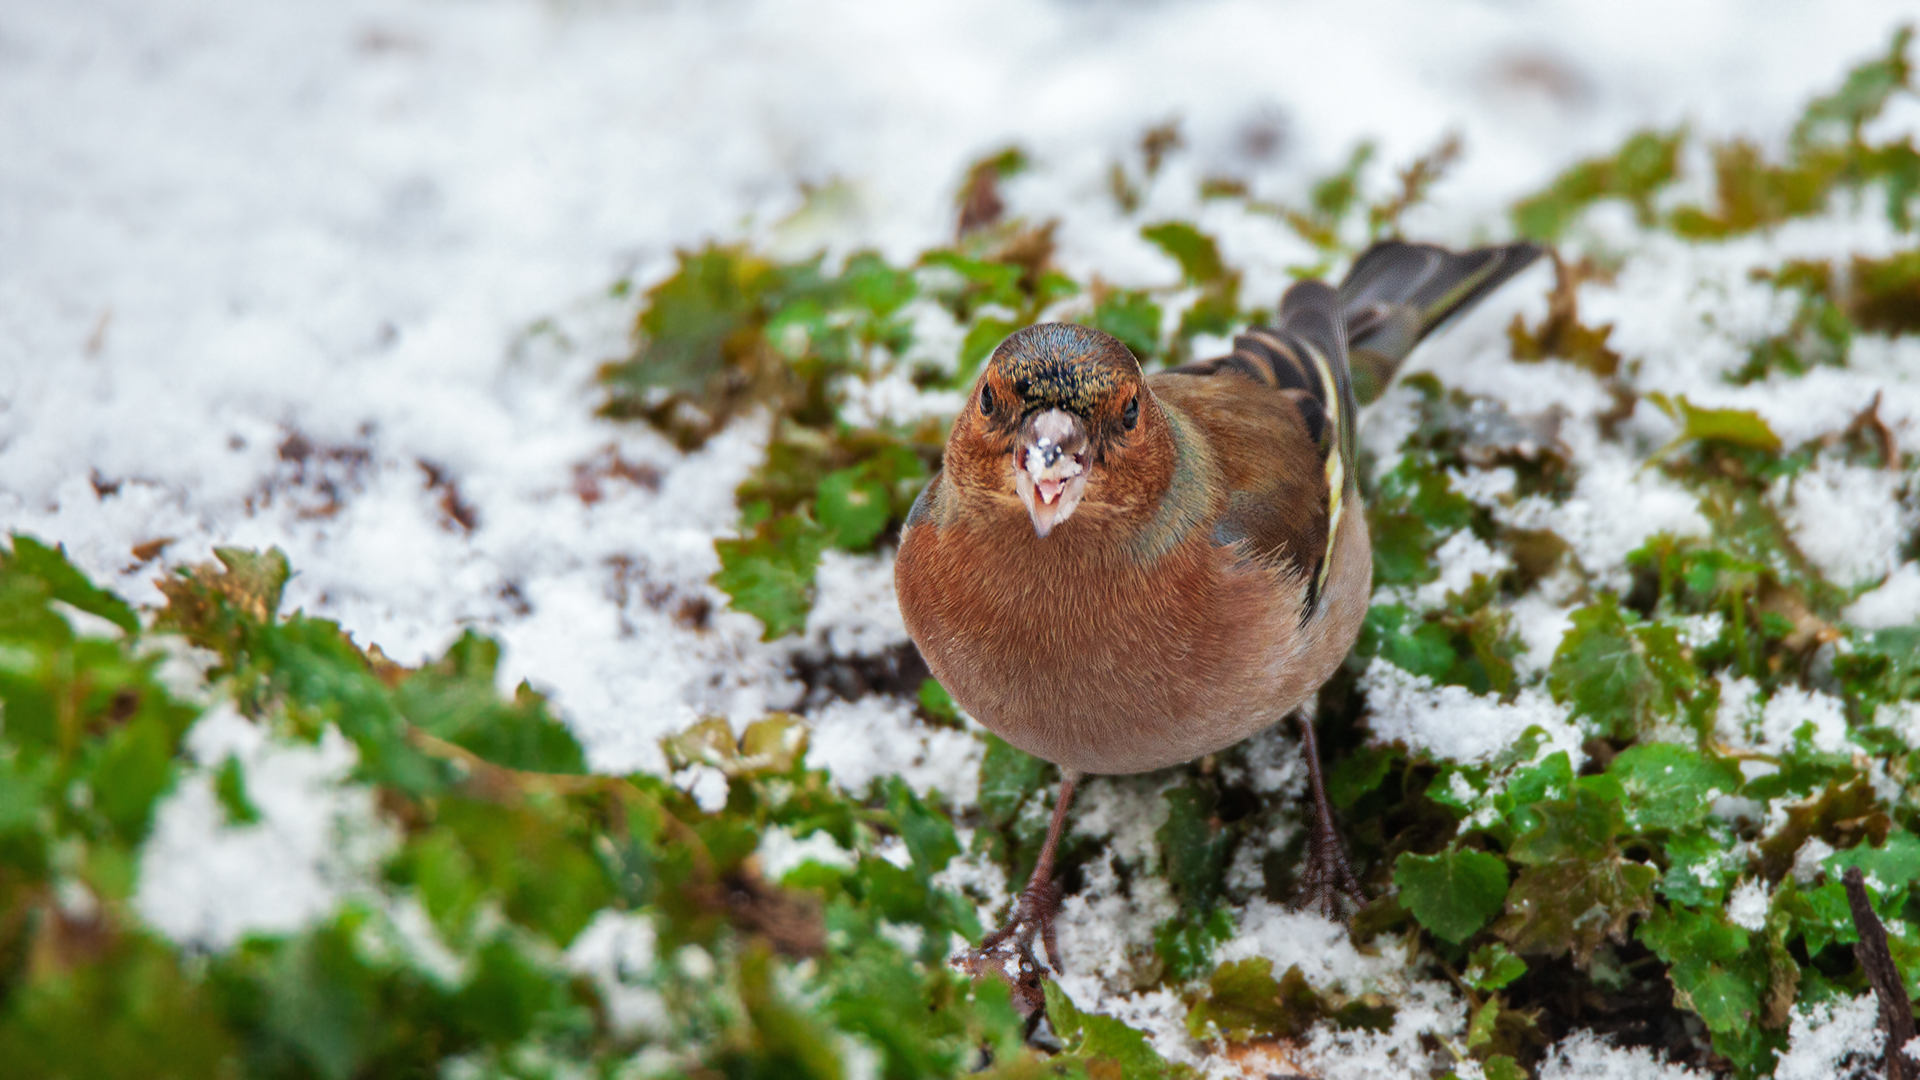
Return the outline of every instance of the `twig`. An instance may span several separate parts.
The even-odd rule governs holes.
[[[1842,877],[1859,941],[1854,945],[1855,956],[1868,977],[1878,1000],[1881,1025],[1886,1034],[1884,1048],[1885,1074],[1888,1080],[1916,1080],[1914,1064],[1906,1053],[1906,1047],[1916,1036],[1911,1004],[1898,969],[1891,956],[1885,927],[1871,907],[1859,867],[1849,867]]]

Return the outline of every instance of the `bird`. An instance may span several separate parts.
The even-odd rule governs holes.
[[[1298,280],[1286,289],[1272,323],[1238,335],[1228,355],[1149,373],[1116,337],[1074,323],[1042,323],[1013,332],[990,354],[950,432],[941,465],[904,519],[895,567],[896,594],[906,628],[935,678],[967,713],[1012,745],[1058,766],[1062,778],[1042,852],[1006,923],[954,963],[976,976],[994,973],[1012,982],[1030,1014],[1041,1006],[1037,936],[1053,973],[1063,971],[1054,926],[1063,898],[1053,868],[1073,794],[1085,776],[1141,773],[1200,759],[1298,713],[1314,814],[1302,884],[1309,900],[1337,918],[1344,901],[1365,904],[1326,799],[1313,723],[1303,709],[1352,649],[1370,602],[1372,553],[1358,486],[1356,379],[1376,396],[1419,340],[1525,268],[1541,251],[1525,241],[1459,252],[1391,239],[1360,253],[1337,288],[1319,280]]]

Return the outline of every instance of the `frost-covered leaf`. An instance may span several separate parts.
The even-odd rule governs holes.
[[[1144,1034],[1111,1017],[1083,1011],[1051,980],[1045,986],[1047,1016],[1064,1047],[1058,1061],[1081,1065],[1091,1075],[1105,1074],[1127,1080],[1183,1080],[1194,1075],[1190,1069],[1165,1062],[1154,1050]]]
[[[1739,770],[1730,762],[1707,758],[1694,751],[1670,743],[1643,743],[1624,750],[1609,766],[1608,773],[1619,780],[1627,796],[1626,825],[1630,830],[1677,829],[1699,821],[1707,815],[1715,798],[1737,792],[1741,782]]]
[[[1324,1016],[1324,1006],[1297,966],[1291,967],[1276,980],[1271,959],[1256,957],[1221,964],[1210,977],[1203,994],[1196,998],[1186,1017],[1187,1030],[1196,1040],[1215,1034],[1240,1043],[1255,1038],[1289,1038],[1304,1035],[1313,1022]]]
[[[1655,868],[1610,855],[1588,859],[1568,859],[1524,868],[1515,881],[1508,897],[1505,914],[1492,930],[1522,955],[1557,955],[1571,951],[1577,962],[1584,964],[1604,941],[1624,942],[1632,916],[1648,913],[1652,906],[1652,886],[1658,874]]]

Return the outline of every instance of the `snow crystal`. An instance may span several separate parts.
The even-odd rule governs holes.
[[[1770,890],[1764,880],[1750,879],[1739,883],[1727,900],[1727,916],[1734,924],[1751,931],[1760,931],[1765,927],[1771,902]]]
[[[1704,1080],[1704,1075],[1686,1067],[1662,1061],[1648,1049],[1615,1047],[1591,1032],[1579,1032],[1558,1043],[1540,1067],[1540,1080]]]
[[[965,805],[977,798],[979,765],[984,751],[981,741],[971,732],[931,726],[919,720],[912,704],[893,697],[870,696],[851,702],[836,699],[809,715],[808,765],[829,770],[834,783],[849,793],[864,794],[871,781],[897,774],[922,796],[934,790]]]
[[[629,911],[609,911],[600,912],[565,950],[563,961],[568,971],[588,977],[607,1005],[607,1017],[617,1035],[628,1037],[666,1029],[666,1001],[652,985],[656,935],[652,919]]]
[[[1901,564],[1877,587],[1858,598],[1843,614],[1847,621],[1863,629],[1876,630],[1920,622],[1920,563],[1909,561]]]
[[[1461,762],[1485,762],[1513,744],[1530,729],[1540,727],[1547,739],[1542,752],[1567,751],[1576,765],[1583,760],[1580,731],[1569,721],[1566,710],[1538,689],[1522,689],[1512,704],[1502,703],[1497,695],[1475,695],[1463,686],[1434,684],[1429,677],[1409,673],[1382,659],[1374,659],[1360,680],[1368,695],[1368,726],[1377,740],[1404,742],[1410,749],[1423,750],[1439,758]]]
[[[694,764],[674,775],[674,782],[685,790],[702,811],[709,814],[718,813],[725,808],[729,795],[729,784],[726,775],[717,767],[706,764]]]
[[[1597,442],[1582,460],[1573,495],[1561,504],[1542,496],[1529,496],[1495,512],[1496,519],[1509,528],[1553,531],[1569,543],[1582,568],[1608,588],[1624,592],[1631,581],[1624,562],[1627,555],[1655,534],[1664,533],[1677,537],[1706,535],[1710,528],[1693,495],[1658,470],[1643,469],[1640,462],[1616,444]]]
[[[1476,577],[1492,579],[1512,566],[1511,557],[1505,552],[1494,548],[1480,539],[1469,529],[1461,529],[1450,535],[1433,554],[1431,563],[1439,569],[1439,578],[1416,589],[1413,598],[1413,607],[1423,610],[1443,605],[1450,596],[1464,593],[1471,588]]]
[[[1756,748],[1768,752],[1781,753],[1791,747],[1804,729],[1811,725],[1808,737],[1814,748],[1824,753],[1838,753],[1850,749],[1844,704],[1840,699],[1819,691],[1788,686],[1780,689],[1765,704],[1758,727]]]
[[[1509,606],[1515,631],[1524,649],[1515,659],[1516,668],[1523,674],[1535,675],[1546,672],[1565,634],[1571,627],[1571,606],[1555,603],[1538,590],[1520,596]]]
[[[1898,498],[1904,479],[1901,473],[1880,468],[1865,468],[1823,458],[1814,467],[1776,484],[1771,498],[1783,505],[1783,517],[1799,550],[1831,581],[1845,589],[1885,578],[1898,566],[1900,550],[1916,525],[1915,516]]]
[[[326,919],[348,897],[370,893],[373,873],[396,839],[376,812],[373,790],[347,780],[359,758],[351,743],[330,726],[315,746],[276,742],[227,703],[207,712],[187,734],[187,747],[200,767],[186,774],[155,809],[152,831],[141,850],[139,884],[133,906],[144,920],[179,944],[224,951],[248,935],[289,935]],[[215,791],[213,771],[231,757],[241,765],[246,797],[260,815],[252,824],[231,824]]]
[[[1083,887],[1066,899],[1056,924],[1063,953],[1076,958],[1070,972],[1092,980],[1084,986],[1123,996],[1135,992],[1158,965],[1154,955],[1154,928],[1180,911],[1165,877],[1150,873],[1160,857],[1155,832],[1168,819],[1169,807],[1162,794],[1173,782],[1165,777],[1098,777],[1084,784],[1068,822],[1073,834],[1107,839],[1100,852],[1083,867]]]
[[[1400,945],[1386,946],[1375,955],[1362,954],[1353,944],[1345,926],[1311,911],[1291,909],[1257,897],[1238,913],[1236,935],[1221,946],[1215,958],[1222,963],[1259,957],[1271,960],[1275,977],[1296,966],[1311,985],[1324,989],[1336,989],[1354,995],[1398,987],[1406,975],[1406,957]]]
[[[761,871],[768,880],[779,882],[790,871],[809,861],[827,867],[848,867],[854,864],[854,855],[840,846],[830,833],[820,829],[797,839],[786,826],[775,825],[763,830],[757,852]]]
[[[1836,849],[1818,837],[1809,837],[1796,853],[1792,869],[1793,876],[1798,884],[1805,886],[1813,884],[1824,871],[1826,860],[1835,853]]]
[[[1453,1064],[1453,1057],[1435,1044],[1440,1040],[1461,1035],[1466,1025],[1466,1005],[1449,985],[1434,981],[1422,980],[1410,982],[1396,998],[1392,1028],[1384,1033],[1363,1027],[1343,1031],[1326,1024],[1316,1026],[1305,1049],[1309,1060],[1324,1080],[1426,1080],[1441,1068]]]
[[[871,555],[854,555],[832,550],[824,553],[816,571],[814,603],[807,620],[807,639],[825,646],[836,656],[873,656],[910,641],[894,593],[894,561],[892,551]]]
[[[1920,749],[1920,701],[1904,701],[1882,704],[1877,709],[1873,720],[1874,726],[1893,731],[1909,749]]]
[[[863,427],[911,427],[926,419],[949,420],[964,407],[967,399],[966,392],[958,390],[923,390],[916,386],[909,374],[903,371],[895,371],[871,380],[850,376],[838,383],[838,392],[842,400],[839,417],[847,424]]]
[[[1877,1059],[1885,1037],[1879,1027],[1878,1003],[1870,993],[1847,1001],[1829,1001],[1794,1008],[1789,1030],[1789,1048],[1780,1058],[1774,1074],[1775,1080],[1829,1080],[1861,1073],[1842,1068],[1849,1058]]]

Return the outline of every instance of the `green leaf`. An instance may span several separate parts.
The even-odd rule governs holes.
[[[1193,1076],[1189,1069],[1168,1064],[1154,1050],[1144,1034],[1111,1017],[1081,1011],[1054,980],[1043,982],[1046,1014],[1056,1034],[1064,1044],[1063,1058],[1067,1061],[1119,1070],[1094,1075],[1118,1076],[1121,1080],[1172,1080]]]
[[[921,800],[903,780],[894,775],[886,780],[889,812],[906,845],[918,872],[928,877],[941,871],[961,850],[957,835],[947,817]]]
[[[1693,1009],[1714,1033],[1732,1031],[1752,1024],[1767,984],[1767,964],[1764,951],[1751,949],[1747,931],[1726,921],[1724,912],[1703,912],[1661,906],[1642,923],[1636,936],[1669,964],[1669,975],[1675,988],[1677,1004]]]
[[[1245,1042],[1257,1038],[1294,1038],[1302,1036],[1326,1013],[1318,995],[1306,981],[1297,964],[1277,980],[1272,976],[1273,963],[1269,958],[1257,957],[1221,964],[1209,978],[1205,993],[1189,1009],[1186,1022],[1188,1032],[1196,1041],[1218,1036],[1234,1042]]]
[[[1661,893],[1672,902],[1697,907],[1721,904],[1726,889],[1737,872],[1737,864],[1728,854],[1733,842],[1731,837],[1722,837],[1697,826],[1681,830],[1668,838],[1665,847],[1670,864],[1660,883]]]
[[[1610,791],[1594,783],[1606,777],[1580,777],[1572,783],[1568,798],[1543,800],[1532,807],[1536,824],[1515,839],[1508,852],[1510,858],[1525,865],[1538,866],[1563,859],[1587,859],[1602,856],[1612,850],[1614,838],[1624,829],[1624,815],[1616,782]]]
[[[1648,646],[1630,628],[1614,596],[1604,593],[1598,600],[1571,613],[1571,626],[1556,651],[1549,672],[1549,687],[1555,699],[1569,706],[1576,717],[1589,717],[1617,736],[1633,736],[1659,716],[1671,713],[1674,698],[1648,661]]]
[[[54,599],[107,620],[131,635],[141,628],[133,608],[119,597],[95,586],[68,560],[63,548],[49,547],[30,537],[12,533],[12,553],[5,557],[4,566],[7,570],[36,577],[48,586]]]
[[[1510,951],[1499,941],[1475,949],[1470,955],[1462,979],[1474,988],[1487,992],[1498,991],[1525,974],[1527,967],[1524,961]]]
[[[1177,982],[1194,979],[1206,970],[1217,947],[1233,937],[1234,921],[1225,907],[1206,908],[1184,905],[1179,912],[1155,927],[1155,950],[1165,967],[1167,978]]]
[[[1012,824],[1029,798],[1043,789],[1048,764],[1041,759],[1031,756],[990,733],[984,736],[986,746],[979,771],[979,807],[990,823],[1002,827]]]
[[[1143,364],[1158,355],[1161,336],[1162,310],[1145,292],[1119,290],[1109,293],[1098,301],[1093,310],[1083,321],[1085,325],[1118,338]]]
[[[136,841],[145,835],[154,802],[173,780],[175,737],[163,720],[145,715],[113,732],[101,749],[89,781],[95,806],[128,840]]]
[[[1141,236],[1177,261],[1187,282],[1196,285],[1208,285],[1222,280],[1228,273],[1214,240],[1188,223],[1180,221],[1168,221],[1141,228]]]
[[[1651,224],[1655,218],[1654,196],[1678,176],[1679,153],[1685,139],[1682,131],[1663,133],[1647,130],[1632,134],[1615,155],[1582,161],[1558,175],[1545,191],[1516,203],[1512,215],[1516,230],[1525,237],[1548,241],[1558,239],[1588,206],[1604,198],[1622,198],[1632,204],[1643,224]]]
[[[1608,767],[1608,774],[1621,781],[1627,800],[1625,825],[1631,830],[1676,829],[1698,822],[1710,812],[1714,799],[1739,791],[1741,776],[1735,764],[1718,758],[1709,759],[1692,750],[1669,743],[1641,743],[1621,752]]]
[[[832,536],[804,514],[795,513],[763,521],[746,538],[715,540],[722,567],[713,580],[729,596],[733,607],[761,619],[764,641],[803,631],[811,605],[814,576],[821,554]]]
[[[979,369],[981,365],[1006,338],[1022,327],[1018,322],[992,317],[982,316],[969,328],[963,339],[960,352],[958,373],[960,380],[970,380]]]
[[[863,465],[829,473],[820,480],[815,506],[821,526],[830,534],[833,545],[849,551],[865,551],[886,527],[892,512],[888,489],[879,480],[871,476]]]
[[[260,812],[247,795],[244,768],[237,757],[229,755],[215,772],[214,788],[216,796],[230,825],[241,826],[257,823],[261,818]]]
[[[1192,784],[1167,790],[1163,796],[1169,805],[1169,817],[1156,832],[1168,881],[1183,904],[1191,910],[1208,912],[1220,894],[1232,837],[1213,823],[1213,805],[1211,795]]]
[[[1528,1076],[1527,1071],[1508,1055],[1493,1055],[1483,1065],[1483,1073],[1485,1080],[1527,1080]]]
[[[1399,759],[1399,754],[1390,747],[1364,747],[1339,763],[1328,775],[1326,783],[1327,794],[1334,806],[1344,810],[1377,787]]]
[[[960,714],[958,707],[951,696],[938,681],[931,678],[922,679],[916,698],[921,708],[929,715],[954,726],[959,726]]]
[[[1623,943],[1631,917],[1651,910],[1655,868],[1613,856],[1595,858],[1572,858],[1524,868],[1510,890],[1504,915],[1493,927],[1494,932],[1522,955],[1557,955],[1571,951],[1577,962],[1584,965],[1607,939]]]
[[[1457,943],[1465,941],[1501,910],[1509,886],[1505,861],[1482,851],[1449,849],[1431,857],[1402,853],[1395,862],[1394,880],[1402,903],[1425,928],[1444,940]]]
[[[1781,450],[1781,441],[1762,417],[1749,410],[1697,408],[1689,403],[1684,395],[1671,398],[1658,392],[1648,394],[1648,399],[1681,424],[1681,431],[1669,448],[1688,441],[1712,440],[1769,452]]]
[[[580,774],[587,772],[584,752],[568,728],[549,713],[544,699],[523,682],[512,702],[502,702],[495,688],[500,652],[500,644],[468,628],[450,647],[444,656],[401,680],[393,698],[408,721],[430,734],[453,743],[497,765],[530,772]]]
[[[1436,579],[1439,571],[1431,556],[1450,534],[1472,524],[1473,504],[1454,489],[1445,471],[1433,456],[1423,452],[1404,454],[1394,468],[1379,479],[1377,493],[1367,506],[1373,543],[1376,584],[1420,585]]]

